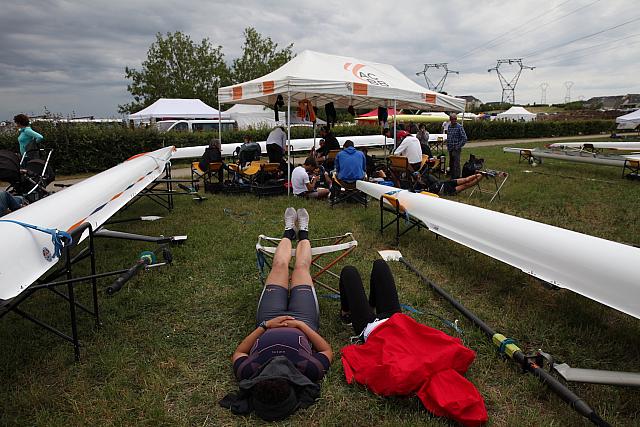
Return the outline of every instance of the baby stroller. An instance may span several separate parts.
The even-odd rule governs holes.
[[[13,194],[25,197],[30,203],[34,202],[50,194],[46,187],[56,178],[53,169],[50,164],[52,150],[40,150],[42,155],[41,158],[35,158],[21,159],[14,153],[8,150],[0,150],[0,180],[9,183],[9,187],[5,190]],[[23,167],[20,167],[21,161],[25,161]]]

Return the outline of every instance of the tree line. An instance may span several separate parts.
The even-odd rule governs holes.
[[[225,60],[222,45],[215,46],[207,37],[197,44],[189,35],[179,31],[162,34],[157,32],[155,41],[149,47],[146,58],[142,63],[140,69],[125,67],[125,78],[129,81],[127,88],[134,101],[118,106],[119,113],[133,113],[145,108],[160,98],[197,98],[209,105],[218,105],[218,88],[253,79],[266,74],[278,68],[293,58],[293,42],[281,49],[270,37],[261,35],[255,28],[249,27],[244,30],[244,42],[241,56],[233,60],[230,65]]]

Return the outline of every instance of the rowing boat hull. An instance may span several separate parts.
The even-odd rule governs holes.
[[[558,287],[565,288],[640,319],[640,284],[637,273],[637,267],[640,263],[640,249],[596,237],[509,215],[441,198],[427,196],[363,181],[357,181],[357,188],[378,200],[384,194],[393,191],[408,213],[423,222],[431,231],[519,269],[526,273]]]
[[[584,145],[586,144],[591,147],[598,149],[605,149],[627,151],[640,151],[640,142],[574,142],[572,143],[567,142],[563,143],[555,143],[550,145],[551,148],[565,148],[584,149]]]
[[[29,224],[66,231],[70,231],[86,222],[90,223],[95,230],[158,177],[162,172],[174,149],[172,146],[149,153],[145,153],[134,157],[110,169],[7,215],[1,219],[18,221]],[[4,243],[0,247],[0,304],[4,300],[9,300],[17,296],[55,265],[60,259],[51,256],[54,250],[50,235],[12,223],[0,222],[0,232]]]
[[[550,150],[531,149],[527,149],[511,147],[506,147],[502,149],[504,153],[520,154],[524,150],[529,150],[532,156],[538,158],[542,158],[562,160],[566,161],[599,165],[614,166],[623,167],[626,160],[640,160],[640,155],[614,155],[596,154],[585,152],[580,152],[576,151],[570,152],[562,152]]]

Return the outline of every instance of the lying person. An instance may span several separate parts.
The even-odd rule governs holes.
[[[237,414],[247,414],[254,410],[258,416],[268,421],[284,419],[301,407],[309,407],[319,395],[319,382],[326,373],[333,359],[332,347],[318,334],[319,324],[319,311],[317,299],[310,272],[311,260],[311,247],[308,237],[309,215],[305,209],[288,208],[285,212],[285,233],[276,249],[270,273],[259,301],[256,319],[257,327],[239,344],[232,357],[234,373],[240,384],[240,393],[227,395],[220,403]],[[296,239],[295,225],[297,221],[298,228],[295,266],[289,279],[289,264],[291,257],[292,241]]]
[[[431,174],[425,174],[421,177],[420,184],[422,189],[434,194],[455,195],[464,190],[474,186],[482,179],[483,175],[482,173],[477,173],[468,177],[448,180],[444,181],[439,180]]]
[[[344,267],[340,276],[341,317],[345,323],[351,322],[354,331],[364,345],[348,345],[341,350],[344,372],[348,383],[355,381],[377,394],[385,396],[402,396],[416,394],[427,409],[437,416],[446,416],[466,426],[477,426],[486,422],[488,418],[482,397],[472,384],[462,376],[475,358],[475,353],[462,345],[461,341],[437,330],[418,323],[402,313],[393,276],[387,262],[379,259],[374,262],[370,280],[370,292],[368,301],[358,270],[351,266]]]

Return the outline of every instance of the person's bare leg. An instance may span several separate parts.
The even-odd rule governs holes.
[[[294,269],[291,276],[291,286],[294,287],[298,285],[313,285],[310,273],[311,261],[312,258],[310,241],[308,239],[308,232],[309,216],[306,209],[302,208],[297,210],[297,215],[299,231],[298,234],[299,242],[296,249],[296,257]]]
[[[456,184],[457,184],[455,188],[456,192],[460,192],[471,187],[476,185],[482,178],[482,174],[477,174],[464,178],[460,178],[456,180]]]
[[[311,246],[309,240],[305,239],[306,240],[300,240],[296,249],[296,256],[294,269],[291,275],[291,287],[294,287],[298,285],[314,285],[310,274],[311,260],[312,259],[311,252]]]
[[[285,214],[285,235],[278,245],[275,252],[271,269],[266,282],[268,284],[278,285],[288,289],[289,285],[289,265],[291,257],[292,241],[291,243],[292,238],[295,238],[295,230],[293,229],[297,217],[295,209],[291,207],[286,209]]]

